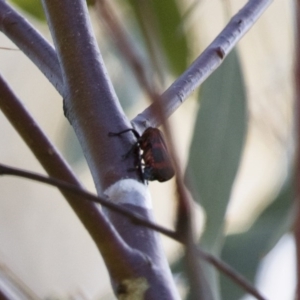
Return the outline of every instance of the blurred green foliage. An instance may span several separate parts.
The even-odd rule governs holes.
[[[19,7],[27,13],[31,15],[41,21],[45,21],[45,16],[41,2],[41,0],[10,0],[10,2],[11,2]],[[94,3],[94,0],[91,0],[87,1],[88,4],[91,5]]]
[[[175,76],[181,74],[186,69],[187,65],[188,50],[187,43],[187,37],[181,29],[182,22],[183,22],[177,1],[173,0],[157,0],[147,1],[127,0],[134,12],[140,29],[148,47],[148,51],[151,55],[153,61],[154,59],[153,65],[158,68],[162,67],[164,68],[169,67],[168,72],[164,70],[158,70],[159,73],[168,73],[172,72]],[[165,63],[161,66],[159,63],[162,59],[166,59]],[[160,55],[160,60],[156,62],[157,57],[154,55]]]
[[[293,209],[294,211],[293,203],[295,198],[294,183],[295,177],[290,175],[278,195],[274,200],[260,215],[250,229],[243,233],[228,236],[225,241],[221,256],[223,260],[228,263],[252,282],[253,282],[261,261],[264,257],[275,245],[284,234],[290,231],[292,225]],[[246,293],[230,280],[223,275],[221,278],[221,287],[223,299],[238,299]]]
[[[199,93],[200,105],[196,121],[191,145],[188,165],[187,169],[192,192],[196,201],[203,207],[207,215],[205,231],[201,239],[201,244],[208,250],[218,254],[222,243],[224,219],[225,214],[230,197],[232,188],[239,166],[242,152],[244,148],[244,144],[247,127],[247,105],[245,88],[240,64],[236,50],[233,50],[228,56],[223,63],[206,81],[202,86]]]
[[[13,3],[18,6],[27,13],[33,16],[38,19],[43,21],[45,20],[45,16],[42,5],[40,0],[9,0]]]
[[[205,250],[218,256],[221,250],[224,237],[224,218],[229,201],[233,184],[238,170],[243,149],[247,127],[247,107],[245,87],[241,68],[236,50],[233,50],[228,56],[223,63],[206,81],[202,86],[199,93],[200,105],[196,121],[191,145],[187,170],[187,180],[194,198],[203,208],[206,214],[206,219],[205,230],[201,238],[200,244]],[[202,268],[207,277],[207,281],[211,283],[211,289],[214,293],[214,299],[221,299],[219,291],[218,276],[213,267],[203,264]]]

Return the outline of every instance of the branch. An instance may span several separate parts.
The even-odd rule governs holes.
[[[211,297],[211,292],[207,289],[208,285],[205,279],[205,276],[194,258],[195,256],[191,221],[192,215],[191,215],[189,202],[184,192],[184,188],[182,185],[182,181],[177,178],[178,203],[177,214],[177,230],[183,238],[186,249],[186,253],[185,257],[188,265],[187,272],[191,286],[191,292],[194,293],[194,298],[201,299]],[[120,51],[120,54],[124,56],[134,72],[139,83],[146,91],[152,100],[152,102],[157,102],[153,109],[152,114],[159,120],[164,120],[168,118],[164,114],[164,108],[161,103],[159,96],[153,93],[147,82],[142,66],[129,41],[128,37],[109,4],[106,0],[98,0],[96,3],[96,7],[104,20],[110,32],[110,36],[114,37],[116,44]],[[217,53],[217,57],[220,61],[215,68],[219,66],[223,58],[226,54],[225,52],[230,53],[228,52],[232,49],[229,47],[223,51],[224,46],[218,46],[215,44],[212,49]],[[168,141],[172,141],[169,129],[164,127],[167,132]],[[173,153],[173,161],[177,161],[174,157],[177,157],[172,146],[171,148]],[[189,72],[187,76],[182,78],[182,80],[186,85],[186,77],[190,75]],[[179,168],[177,165],[176,170],[177,170],[176,174],[179,175]],[[231,27],[232,35],[236,35],[236,34]],[[240,13],[241,20],[244,13]],[[224,39],[225,30],[222,34]],[[205,57],[202,61],[206,61]],[[234,26],[236,30],[238,27]],[[224,44],[226,48],[228,45]],[[193,78],[195,77],[193,73]]]
[[[102,205],[117,213],[130,219],[134,224],[146,227],[161,233],[181,243],[186,244],[186,238],[174,231],[165,228],[135,213],[131,210],[124,208],[121,206],[110,202],[101,197],[94,195],[82,189],[82,188],[55,178],[48,177],[19,169],[14,168],[0,164],[0,175],[12,175],[24,178],[30,179],[63,189],[82,199],[80,201],[88,200]],[[216,267],[220,271],[230,278],[250,294],[260,300],[265,300],[256,289],[244,277],[223,261],[204,251],[198,246],[196,249],[199,257]]]
[[[140,215],[125,207],[119,205],[107,200],[103,197],[97,196],[86,191],[79,186],[74,185],[58,179],[50,177],[46,177],[42,175],[36,173],[25,171],[20,169],[14,168],[0,164],[0,175],[11,175],[29,179],[50,185],[69,192],[81,198],[82,199],[94,202],[100,204],[105,207],[121,215],[131,219],[134,224],[141,225],[159,232],[175,240],[180,241],[180,240],[176,232],[165,228],[151,221],[146,219]]]
[[[249,281],[229,265],[218,259],[212,255],[203,251],[198,245],[197,249],[199,257],[211,264],[224,274],[230,278],[235,283],[257,299],[260,300],[266,300],[266,298],[261,295]]]
[[[190,286],[190,295],[192,299],[206,300],[210,300],[214,299],[211,287],[207,279],[207,275],[203,270],[198,260],[198,256],[195,243],[194,225],[193,218],[192,208],[191,204],[192,202],[188,196],[183,180],[182,173],[179,167],[178,160],[174,160],[175,152],[175,148],[172,148],[173,159],[175,163],[176,175],[177,206],[176,211],[176,230],[178,237],[182,240],[186,250],[183,257],[186,267],[186,272]]]
[[[296,38],[295,45],[296,43],[295,56],[295,96],[296,118],[296,139],[298,144],[296,148],[296,183],[295,181],[296,189],[296,207],[294,229],[294,235],[296,247],[296,267],[297,265],[296,274],[297,274],[296,293],[295,299],[299,299],[300,295],[300,151],[299,147],[300,127],[300,4],[297,0],[295,4],[296,8],[295,16],[296,18]]]
[[[129,159],[120,164],[120,156],[116,155],[122,149],[129,149],[133,141],[133,136],[129,135],[121,139],[107,137],[110,131],[117,132],[130,127],[130,123],[125,117],[120,105],[105,67],[92,29],[86,4],[84,0],[68,0],[64,1],[54,0],[42,0],[48,23],[61,65],[66,94],[64,98],[64,111],[77,136],[92,174],[97,190],[101,191],[120,179],[128,176],[134,179],[139,179],[137,173],[128,174],[127,169],[134,165],[133,158]],[[119,164],[118,168],[111,168]]]
[[[186,195],[182,180],[178,180],[178,175],[177,177],[178,207],[177,211],[181,214],[178,215],[177,230],[176,230],[178,237],[173,236],[176,240],[180,235],[180,238],[186,247],[185,259],[188,267],[186,268],[190,284],[190,289],[195,299],[208,299],[208,295],[212,295],[208,288],[208,283],[205,284],[204,275],[200,270],[200,266],[197,262],[193,237],[192,217],[190,203]],[[141,88],[145,89],[148,96],[152,102],[160,101],[160,97],[148,82],[145,69],[137,53],[132,44],[128,35],[110,4],[107,0],[96,0],[96,8],[101,18],[104,22],[108,29],[109,36],[113,39],[120,53],[128,64],[133,72]],[[167,133],[170,141],[171,140],[169,127],[165,124],[164,128]],[[162,114],[162,110],[159,106],[155,114]],[[177,170],[176,174],[179,174],[179,166],[174,166]],[[175,158],[176,154],[173,153],[173,161],[177,161]],[[175,152],[173,147],[171,146],[172,152]],[[173,234],[176,235],[175,231]]]
[[[199,85],[203,83],[208,76],[212,74],[214,70],[216,70],[228,54],[237,43],[255,23],[261,15],[267,8],[271,4],[272,0],[250,0],[231,20],[228,24],[211,44],[207,48],[181,76],[162,94],[160,104],[163,110],[165,118],[169,117]],[[158,103],[154,103],[141,113],[135,117],[132,121],[136,126],[144,128],[149,126],[158,127],[162,122],[161,116],[156,114]]]
[[[128,172],[128,169],[135,165],[135,156],[131,155],[128,159],[122,161],[122,154],[127,151],[135,141],[133,134],[125,135],[121,138],[115,137],[108,137],[108,132],[117,132],[131,127],[129,120],[126,118],[114,91],[103,62],[91,25],[85,0],[43,0],[42,2],[53,39],[61,64],[65,85],[64,111],[76,134],[92,174],[98,194],[102,194],[103,190],[107,190],[111,186],[125,178],[131,178],[137,181],[141,180],[139,172]],[[156,268],[139,268],[139,276],[145,279],[149,287],[146,292],[145,299],[157,299],[163,294],[165,299],[178,299],[179,296],[164,253],[156,233],[143,227],[135,226],[125,218],[107,211],[106,215],[130,248],[142,253],[151,260],[151,264]],[[123,206],[127,206],[149,219],[153,218],[152,211],[142,205],[141,199],[137,199],[136,203],[122,203]],[[118,294],[118,287],[123,287],[122,283],[110,273],[111,279],[116,293]],[[119,193],[119,199],[124,198]],[[135,263],[131,268],[135,268]]]
[[[183,242],[186,248],[185,260],[187,264],[186,268],[190,284],[190,289],[192,294],[195,299],[208,299],[211,297],[211,293],[208,289],[208,284],[204,282],[205,275],[200,271],[200,266],[197,262],[193,234],[192,218],[190,202],[186,195],[182,180],[178,180],[178,175],[177,177],[178,207],[177,211],[181,214],[177,217],[181,220],[177,224],[177,230],[176,230],[178,237],[173,237],[176,239],[180,238]],[[128,35],[111,6],[107,0],[98,0],[95,4],[101,18],[108,28],[109,35],[115,43],[120,53],[131,68],[139,84],[146,92],[152,102],[160,101],[160,96],[155,91],[152,86],[149,85],[144,67],[135,50],[130,40]],[[170,135],[169,125],[165,124],[164,129],[168,136],[169,140],[173,141]],[[173,147],[171,147],[173,154],[173,161],[177,161],[175,158],[176,155]],[[161,107],[159,107],[155,114],[163,114]],[[179,168],[176,163],[175,169],[177,169],[177,176],[179,173]]]
[[[42,37],[40,33],[29,24],[28,21],[15,11],[7,2],[0,0],[0,30],[18,46],[25,54],[40,70],[59,92],[62,96],[64,94],[64,90],[60,67],[54,48]]]
[[[24,140],[33,153],[50,176],[60,179],[80,189],[81,185],[64,160],[42,131],[38,125],[0,76],[0,108]],[[95,204],[82,201],[80,197],[75,196],[65,190],[60,190],[93,239],[102,254],[108,268],[116,276],[123,276],[126,271],[130,269],[133,257],[132,253],[103,213],[99,209]]]

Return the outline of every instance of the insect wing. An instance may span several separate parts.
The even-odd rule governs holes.
[[[144,152],[142,156],[145,163],[144,176],[146,180],[157,180],[161,182],[166,181],[172,178],[175,174],[173,166],[161,131],[155,128],[148,128],[144,133],[141,138],[141,148]]]

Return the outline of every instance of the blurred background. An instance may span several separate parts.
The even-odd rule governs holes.
[[[294,149],[293,71],[294,55],[294,1],[279,0],[274,2],[239,43],[219,70],[204,83],[200,89],[194,92],[170,119],[171,127],[178,155],[195,201],[195,219],[198,232],[206,249],[218,254],[256,284],[267,299],[293,299],[295,288],[295,250],[290,228],[292,222],[293,200],[291,184]],[[88,234],[57,190],[34,182],[10,177],[0,177],[0,287],[9,285],[10,280],[25,288],[31,299],[114,299],[104,264]],[[238,0],[179,0],[151,1],[109,1],[109,7],[126,32],[144,67],[149,82],[161,93],[182,73],[213,40],[246,2]],[[61,97],[40,72],[21,51],[0,49],[0,69],[3,76],[52,141],[62,153],[89,191],[95,191],[91,176],[73,132],[63,114]],[[131,119],[149,105],[149,99],[138,83],[122,50],[123,45],[118,47],[107,21],[91,2],[90,14],[102,55],[115,89],[127,116]],[[0,163],[45,174],[38,162],[0,111]],[[157,222],[168,227],[173,227],[175,203],[174,182],[149,183]],[[51,42],[50,36],[39,1],[31,0],[8,1],[24,16]],[[182,250],[180,245],[162,236],[163,243],[183,298],[188,294],[180,261]],[[251,299],[227,279],[220,277],[222,299]],[[17,48],[1,33],[0,47]],[[218,233],[224,229],[226,236],[219,239]],[[224,245],[216,250],[216,244]]]

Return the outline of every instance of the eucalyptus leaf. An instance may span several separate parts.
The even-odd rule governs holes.
[[[46,21],[45,16],[42,5],[40,0],[9,0],[13,3],[29,14],[38,19],[41,21]],[[94,4],[94,0],[91,0],[87,1],[88,5],[92,5]]]
[[[289,231],[292,224],[294,207],[293,206],[295,194],[294,189],[294,178],[292,175],[282,188],[282,189],[274,201],[267,207],[248,231],[244,233],[227,236],[222,252],[222,259],[228,263],[252,282],[253,282],[258,270],[260,263],[263,258],[275,245],[283,235]],[[243,296],[244,291],[230,280],[222,276],[221,277],[221,289],[223,299],[239,299]]]
[[[236,50],[233,50],[228,56],[218,70],[214,72],[210,78],[202,85],[199,95],[201,103],[196,121],[191,145],[188,165],[187,170],[187,181],[195,200],[202,206],[206,213],[206,220],[205,229],[201,239],[201,246],[207,251],[215,255],[219,255],[223,239],[223,235],[224,217],[230,197],[233,184],[238,170],[243,149],[247,126],[247,114],[246,95],[241,68]],[[204,263],[203,262],[202,267],[206,276],[206,280],[210,285],[210,289],[214,294],[214,299],[220,299],[220,292],[219,288],[218,275],[214,268]],[[208,288],[203,286],[203,289]]]
[[[170,71],[175,75],[179,75],[186,69],[187,65],[188,50],[186,34],[182,31],[181,26],[183,20],[176,0],[155,0],[149,1],[127,0],[134,12],[140,28],[146,42],[153,66],[159,74],[166,73],[163,69],[168,66]]]
[[[192,193],[194,197],[205,210],[207,217],[205,231],[200,242],[207,250],[211,251],[215,249],[217,254],[222,239],[224,218],[227,207],[230,197],[233,184],[238,170],[243,149],[247,125],[247,115],[246,94],[238,56],[235,49],[228,56],[218,70],[202,85],[199,96],[201,103],[194,130],[194,134],[192,140],[187,171]]]
[[[9,0],[13,3],[18,6],[29,14],[40,20],[45,21],[45,16],[42,5],[40,0]]]
[[[171,0],[154,0],[153,3],[154,10],[157,20],[158,25],[158,29],[168,62],[174,75],[179,75],[186,69],[187,65],[188,50],[186,36],[184,32],[181,28],[182,19],[177,5],[175,0]]]

